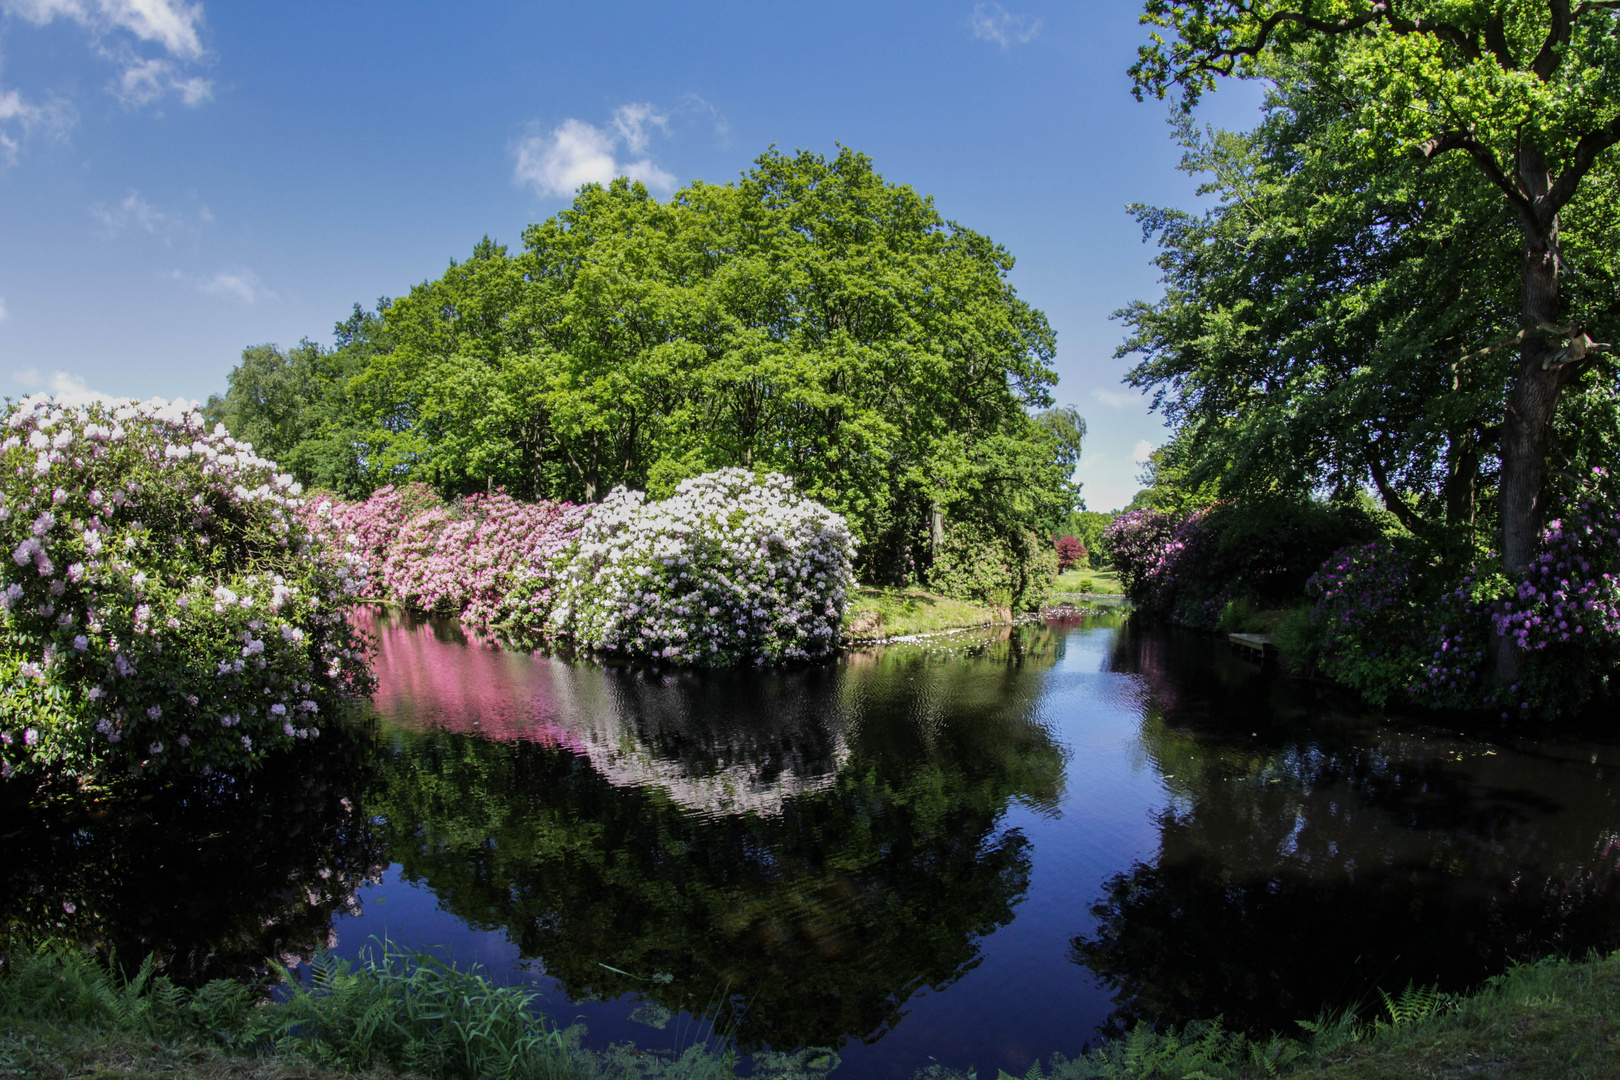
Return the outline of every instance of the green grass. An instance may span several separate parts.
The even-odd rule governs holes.
[[[494,985],[482,976],[387,947],[380,957],[356,963],[322,960],[315,982],[280,1002],[257,1003],[248,988],[221,980],[194,991],[175,987],[145,965],[133,979],[120,979],[86,954],[62,951],[10,956],[0,972],[0,1077],[263,1080],[417,1077],[430,1080],[541,1076],[599,1080],[733,1080],[737,1059],[719,1040],[695,1044],[678,1055],[651,1054],[626,1045],[601,1052],[582,1050],[573,1031],[560,1031],[530,1010],[530,991]],[[1513,1077],[1519,1080],[1620,1080],[1620,958],[1619,954],[1575,963],[1555,960],[1516,967],[1471,996],[1457,997],[1417,987],[1383,1001],[1376,1019],[1302,1023],[1295,1037],[1250,1038],[1210,1021],[1160,1034],[1144,1026],[1081,1057],[1036,1063],[1024,1080],[1258,1080],[1273,1077],[1378,1080],[1412,1077]],[[836,1054],[810,1050],[756,1056],[752,1074],[765,1080],[818,1080],[837,1065]],[[933,1065],[917,1080],[956,1080],[963,1075]]]
[[[919,589],[858,586],[845,615],[843,627],[846,640],[866,641],[1008,622],[1006,613],[991,608],[951,599]]]
[[[1054,592],[1061,594],[1072,594],[1089,593],[1099,595],[1123,595],[1123,589],[1116,572],[1112,571],[1072,568],[1058,575],[1054,585]]]

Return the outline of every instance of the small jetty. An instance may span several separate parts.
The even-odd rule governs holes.
[[[1271,634],[1233,633],[1228,635],[1229,644],[1232,649],[1243,654],[1248,658],[1263,662],[1269,657],[1274,657],[1278,651],[1275,638]]]

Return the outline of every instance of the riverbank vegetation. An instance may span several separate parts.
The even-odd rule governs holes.
[[[617,488],[598,504],[522,502],[503,493],[473,494],[446,503],[422,483],[385,487],[359,503],[326,496],[307,503],[304,518],[324,540],[378,568],[370,595],[420,613],[450,615],[522,643],[557,645],[621,656],[709,666],[821,658],[836,649],[852,577],[852,542],[843,518],[797,493],[785,476],[727,469],[682,481],[669,498],[650,503],[642,493]]]
[[[218,429],[208,433],[198,412],[178,402],[65,407],[39,394],[8,408],[0,451],[0,544],[11,556],[0,562],[0,676],[0,780],[41,770],[72,776],[129,772],[194,773],[250,771],[275,748],[319,737],[371,683],[363,643],[346,617],[365,569],[317,543],[297,516],[299,489],[291,477]]]
[[[532,1009],[532,990],[493,985],[482,973],[461,971],[426,957],[390,949],[356,963],[321,959],[310,982],[292,982],[291,992],[265,1003],[239,983],[220,980],[189,990],[171,983],[148,962],[127,979],[110,974],[97,960],[72,952],[13,954],[0,972],[0,1075],[67,1078],[109,1075],[163,1075],[181,1080],[273,1080],[293,1076],[413,1076],[439,1080],[506,1078],[733,1077],[739,1061],[720,1041],[697,1041],[676,1053],[652,1054],[625,1045],[598,1052],[581,1048],[578,1029],[558,1029]],[[1367,1021],[1348,1016],[1302,1023],[1294,1036],[1249,1037],[1209,1021],[1159,1033],[1145,1025],[1079,1057],[1037,1063],[1027,1075],[1048,1080],[1138,1080],[1198,1076],[1222,1080],[1300,1076],[1345,1080],[1449,1074],[1580,1080],[1620,1076],[1612,1048],[1620,1033],[1620,956],[1518,965],[1471,996],[1454,996],[1414,988],[1382,1000]],[[775,1078],[819,1077],[837,1069],[836,1053],[811,1049],[753,1056],[751,1075]],[[936,1079],[957,1075],[936,1066],[918,1075]]]
[[[1134,73],[1140,94],[1178,94],[1184,111],[1214,86],[1212,71],[1268,81],[1262,122],[1250,132],[1205,131],[1181,113],[1185,165],[1215,203],[1205,214],[1137,206],[1144,231],[1160,243],[1165,296],[1121,312],[1132,331],[1120,353],[1138,358],[1126,381],[1152,394],[1175,431],[1150,466],[1151,497],[1114,534],[1135,546],[1130,580],[1146,604],[1195,625],[1212,625],[1229,602],[1301,608],[1286,631],[1303,663],[1372,699],[1552,718],[1606,697],[1620,653],[1615,567],[1615,447],[1620,444],[1620,391],[1609,345],[1619,330],[1620,222],[1611,211],[1619,178],[1620,100],[1608,86],[1617,60],[1613,10],[1520,3],[1405,22],[1384,6],[1345,20],[1292,20],[1249,8],[1213,19],[1202,0],[1152,4],[1147,18],[1174,31],[1145,49]],[[1201,545],[1229,555],[1230,522],[1281,500],[1339,522],[1339,551],[1296,550],[1277,568],[1291,595],[1279,596],[1255,566],[1236,575],[1227,594],[1198,581],[1198,559],[1176,553]]]
[[[926,587],[964,599],[1025,609],[1039,607],[1050,543],[1076,502],[1071,476],[1085,427],[1074,410],[1053,408],[1055,338],[1045,316],[1019,298],[1007,280],[1013,257],[987,237],[941,217],[929,198],[880,177],[869,158],[846,149],[835,157],[767,152],[733,184],[695,183],[660,203],[639,183],[586,184],[568,209],[527,229],[517,252],[485,239],[444,273],[337,325],[336,346],[251,347],[208,413],[308,485],[358,500],[383,487],[421,481],[445,501],[500,490],[523,502],[595,503],[620,486],[663,500],[683,481],[727,467],[785,475],[800,494],[843,516],[856,543],[856,570],[866,583]]]
[[[1009,621],[1009,612],[973,604],[916,588],[882,588],[861,585],[852,592],[844,623],[844,638],[855,642],[937,633],[949,630],[988,625]]]

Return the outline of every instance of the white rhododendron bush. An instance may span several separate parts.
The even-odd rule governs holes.
[[[329,553],[298,520],[299,487],[218,427],[208,433],[194,405],[156,401],[63,406],[37,395],[8,408],[0,450],[0,777],[33,768],[80,774],[107,771],[245,771],[277,746],[319,737],[350,696],[370,690],[364,642],[346,619],[348,605],[363,586],[364,564]]]
[[[790,479],[773,473],[760,478],[742,469],[725,469],[682,482],[670,499],[649,503],[641,492],[615,489],[579,528],[577,545],[556,568],[549,622],[553,630],[585,648],[687,664],[718,665],[818,658],[837,648],[842,617],[852,580],[853,543],[843,517],[794,492]]]

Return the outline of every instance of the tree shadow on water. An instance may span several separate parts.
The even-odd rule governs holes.
[[[1108,1027],[1117,1032],[1140,1020],[1161,1025],[1217,1016],[1253,1032],[1290,1031],[1323,1011],[1366,1006],[1412,982],[1455,990],[1471,987],[1518,959],[1620,946],[1620,889],[1616,889],[1620,810],[1611,771],[1530,746],[1492,743],[1442,730],[1357,716],[1355,708],[1324,704],[1319,692],[1228,658],[1209,642],[1140,629],[1115,652],[1114,668],[1142,676],[1146,698],[1140,738],[1144,760],[1160,774],[1169,798],[1158,816],[1158,854],[1108,879],[1090,910],[1094,925],[1072,941],[1071,957],[1114,987],[1116,1006]]]

